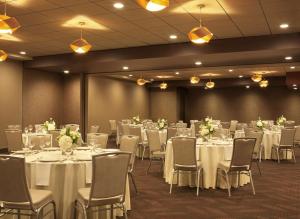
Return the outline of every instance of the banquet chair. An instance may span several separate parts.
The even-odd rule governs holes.
[[[52,147],[59,147],[58,141],[57,137],[58,138],[60,134],[60,130],[58,129],[54,130],[50,130],[49,133],[50,134],[52,135]]]
[[[280,151],[285,150],[286,154],[286,159],[287,157],[287,151],[291,151],[293,158],[295,164],[296,162],[295,154],[294,147],[295,147],[294,143],[294,139],[296,130],[292,128],[283,128],[281,131],[281,136],[279,145],[274,144],[272,148],[272,153],[274,149],[275,152],[276,150],[276,154],[278,163],[280,163]]]
[[[130,159],[131,154],[126,152],[115,152],[113,153],[107,153],[96,155],[92,157],[92,182],[90,188],[82,188],[78,190],[78,194],[74,204],[74,218],[77,218],[77,210],[81,209],[85,219],[89,218],[87,213],[104,210],[110,210],[111,218],[113,218],[113,210],[116,208],[122,208],[125,218],[127,219],[127,211],[125,205],[125,200],[126,182],[128,170]],[[106,205],[110,205],[110,208],[98,208]]]
[[[295,124],[295,121],[294,121],[289,120],[285,122],[284,125],[285,128],[294,128]]]
[[[202,121],[196,121],[198,122],[194,122],[195,136],[196,137],[200,137],[200,132],[199,134],[200,128],[201,123],[202,125]]]
[[[213,137],[222,138],[229,137],[230,135],[230,131],[229,129],[221,128],[216,128],[214,133],[212,135]]]
[[[260,167],[259,162],[261,162],[262,153],[263,147],[262,142],[263,136],[263,132],[251,132],[245,137],[250,138],[255,138],[256,140],[255,147],[254,145],[253,157],[254,161],[255,161],[260,174],[261,176],[261,171]]]
[[[131,153],[131,156],[129,164],[128,173],[134,186],[136,192],[138,192],[134,177],[133,170],[134,172],[134,167],[136,151],[138,146],[139,141],[139,137],[137,136],[129,135],[125,135],[121,137],[120,142],[120,150],[122,151]]]
[[[173,179],[175,173],[177,173],[177,185],[179,185],[179,175],[182,171],[182,173],[186,172],[190,173],[191,172],[195,172],[197,177],[197,196],[199,195],[200,179],[200,175],[202,178],[202,187],[203,185],[203,170],[201,162],[196,160],[196,138],[190,137],[176,137],[172,139],[173,157],[173,168],[169,194],[170,193],[171,195],[172,191]]]
[[[33,145],[33,149],[38,150],[42,147],[46,147],[46,142],[50,142],[51,145],[51,134],[39,134],[37,135],[28,136],[28,141],[30,145]]]
[[[245,137],[247,137],[251,132],[255,132],[256,131],[255,128],[251,127],[246,127],[248,128],[244,128]]]
[[[37,133],[41,133],[43,131],[44,127],[44,125],[42,124],[36,124],[34,125],[35,129],[36,134]]]
[[[172,138],[176,136],[177,134],[177,128],[175,127],[168,127],[167,130],[167,141]]]
[[[249,175],[252,188],[252,191],[255,196],[255,189],[254,187],[252,175],[251,168],[253,152],[255,145],[256,139],[254,138],[235,138],[234,141],[233,148],[232,157],[231,161],[222,161],[218,163],[216,174],[216,186],[217,188],[219,174],[226,178],[227,189],[228,191],[228,196],[231,197],[231,185],[229,179],[229,175],[233,174],[237,174],[238,178],[238,185],[239,187],[240,175],[240,174],[244,174]]]
[[[296,126],[295,128],[296,130],[295,131],[295,135],[294,142],[295,146],[300,146],[300,126]]]
[[[152,164],[153,159],[154,160],[161,160],[162,162],[162,170],[164,166],[165,153],[165,149],[162,146],[161,141],[160,143],[159,131],[157,130],[146,130],[146,134],[147,136],[150,153],[150,159],[149,166],[147,170],[147,174],[148,174]]]
[[[222,127],[222,128],[227,129],[231,128],[230,127],[230,122],[220,122],[220,123]]]
[[[123,123],[122,122],[121,128],[122,126],[122,134],[125,135],[129,135],[129,126],[131,125]]]
[[[5,134],[7,143],[7,147],[9,152],[20,150],[22,150],[23,146],[22,135],[22,131],[20,130],[5,130]]]
[[[87,133],[87,143],[89,146],[92,142],[96,145],[99,145],[100,148],[105,149],[107,148],[108,136],[108,134],[104,133]]]
[[[116,134],[117,130],[117,124],[116,120],[109,120],[111,134],[114,135]]]
[[[247,123],[237,123],[236,128],[236,130],[242,130],[248,127]]]
[[[89,133],[98,133],[99,131],[99,125],[92,125],[91,127],[90,125]]]
[[[232,120],[230,121],[230,125],[229,129],[231,134],[233,135],[235,133],[237,124],[238,124],[238,121],[236,120]]]
[[[187,128],[187,123],[179,122],[177,124],[176,122],[176,127],[179,128]]]
[[[139,143],[138,141],[139,151],[139,156],[142,157],[142,161],[144,158],[145,152],[148,147],[147,141],[145,141],[142,135],[142,131],[141,127],[137,126],[129,126],[129,135],[131,135],[139,137]],[[142,148],[142,152],[141,150]]]
[[[65,127],[67,130],[69,127],[70,131],[78,131],[80,128],[79,124],[66,124]]]
[[[33,216],[33,215],[37,218],[41,218],[49,214],[50,210],[44,213],[43,211],[45,207],[51,204],[53,208],[53,217],[56,218],[56,206],[52,196],[52,192],[47,190],[29,189],[27,182],[25,171],[25,159],[23,158],[1,155],[0,156],[0,170],[1,174],[0,181],[0,198],[2,205],[0,208],[0,216],[2,213],[7,214],[11,214],[18,215],[18,219],[22,216]]]
[[[21,127],[21,125],[8,125],[8,129],[11,130],[22,130]]]

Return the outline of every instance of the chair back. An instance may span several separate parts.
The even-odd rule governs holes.
[[[251,132],[255,132],[255,128],[251,127],[246,127],[248,128],[244,128],[245,137],[247,138],[248,136]]]
[[[109,120],[110,128],[111,132],[116,132],[117,128],[117,124],[116,120]]]
[[[255,138],[256,140],[255,144],[254,151],[255,154],[259,154],[259,153],[261,146],[263,137],[263,133],[262,131],[258,132],[257,131],[253,131],[247,134],[249,135],[245,136],[248,138]]]
[[[229,137],[230,135],[230,131],[229,129],[221,128],[216,128],[214,133],[211,135],[214,137],[222,138]]]
[[[297,126],[295,129],[295,134],[294,141],[297,141],[299,144],[300,140],[300,126]]]
[[[196,138],[190,137],[174,137],[172,140],[173,153],[173,157],[174,169],[182,167],[195,167],[197,166],[196,155]]]
[[[60,130],[58,129],[54,130],[50,130],[49,132],[52,136],[52,147],[59,147],[58,140],[59,139],[57,139],[60,134]]]
[[[195,136],[198,136],[196,137],[200,136],[199,130],[200,132],[200,126],[202,123],[202,121],[196,121],[198,122],[194,122]]]
[[[253,152],[255,145],[256,139],[254,138],[236,138],[235,140],[234,138],[233,150],[231,162],[230,166],[230,170],[236,171],[237,170],[249,170],[251,167]]]
[[[65,127],[67,130],[69,127],[70,131],[78,131],[80,129],[80,125],[78,124],[66,124]]]
[[[39,134],[35,135],[30,135],[28,136],[29,144],[33,145],[33,149],[40,149],[41,144],[42,145],[46,146],[46,142],[49,141],[51,142],[51,134]]]
[[[230,122],[220,122],[220,123],[222,127],[222,128],[227,129],[231,128],[230,127]]]
[[[156,151],[160,151],[161,149],[161,144],[160,140],[159,131],[157,130],[146,130],[146,132],[149,148],[150,149],[150,153]]]
[[[284,124],[284,127],[289,128],[294,128],[295,124],[295,121],[288,120],[288,122],[287,120]]]
[[[34,127],[35,127],[35,131],[36,133],[40,133],[43,132],[44,126],[43,124],[35,124]]]
[[[87,136],[87,144],[91,144],[92,141],[95,145],[99,145],[100,148],[106,149],[107,147],[108,138],[108,134],[104,133],[88,133]]]
[[[238,121],[236,120],[231,120],[230,124],[230,128],[229,128],[231,132],[234,132],[236,129],[236,125],[237,127]]]
[[[0,198],[1,202],[4,202],[4,208],[5,206],[5,202],[14,203],[26,203],[31,204],[32,202],[27,183],[25,172],[25,158],[14,157],[10,156],[0,155],[0,171],[1,175],[0,180]]]
[[[242,130],[248,127],[247,123],[237,123],[236,128],[236,130]]]
[[[189,128],[177,128],[177,135],[180,136],[192,136],[192,130]]]
[[[135,161],[136,153],[139,141],[139,137],[138,136],[128,135],[123,135],[120,140],[120,150],[124,152],[128,152],[132,154],[131,155],[129,166],[130,170],[133,170],[134,163]]]
[[[142,143],[143,140],[142,135],[141,127],[137,126],[129,126],[129,135],[137,136],[139,139],[139,143]]]
[[[175,127],[168,127],[167,130],[167,140],[168,140],[176,136],[177,134],[177,128]]]
[[[177,129],[178,128],[187,128],[187,123],[179,122],[176,124]]]
[[[11,151],[22,150],[23,146],[22,135],[22,131],[20,130],[5,130],[5,132],[7,143],[8,150]]]
[[[294,144],[294,140],[296,129],[290,128],[284,128],[281,130],[281,134],[280,145],[291,146],[295,145]]]
[[[121,128],[122,126],[122,134],[125,135],[129,135],[130,134],[129,130],[129,126],[131,125],[123,123],[122,122]]]
[[[8,129],[11,130],[21,130],[21,125],[8,125]]]
[[[114,200],[121,202],[124,202],[125,198],[126,185],[126,181],[130,159],[131,154],[126,152],[115,152],[113,153],[107,153],[96,155],[92,157],[92,163],[93,167],[92,174],[92,182],[90,196],[88,206],[92,205],[92,202],[101,200],[105,201],[109,201],[109,199]]]
[[[90,133],[98,133],[99,129],[99,125],[94,125],[90,126],[89,134]]]

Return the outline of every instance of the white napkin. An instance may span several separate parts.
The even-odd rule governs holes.
[[[49,186],[50,181],[51,165],[50,163],[36,163],[36,168],[35,181],[37,186]]]
[[[85,170],[86,174],[86,184],[90,184],[92,181],[92,162],[86,162],[85,164],[86,172]]]

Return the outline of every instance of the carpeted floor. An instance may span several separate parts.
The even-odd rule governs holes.
[[[232,197],[228,198],[227,190],[202,190],[197,198],[195,188],[179,187],[174,186],[172,195],[169,194],[169,185],[165,183],[161,173],[159,164],[154,165],[149,175],[146,175],[149,160],[141,160],[137,159],[135,169],[135,177],[139,192],[137,195],[131,186],[131,199],[132,209],[129,213],[129,219],[203,219],[207,218],[230,219],[236,218],[241,219],[255,218],[259,219],[280,218],[293,219],[300,218],[300,149],[296,149],[299,160],[296,164],[284,161],[280,165],[273,161],[263,161],[261,164],[262,176],[260,176],[255,166],[253,166],[254,176],[254,182],[256,190],[256,196],[252,195],[251,188],[249,184],[238,189],[232,189]]]

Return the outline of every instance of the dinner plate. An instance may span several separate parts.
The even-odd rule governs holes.
[[[61,160],[61,156],[43,156],[39,158],[39,161],[42,162],[57,162]]]

